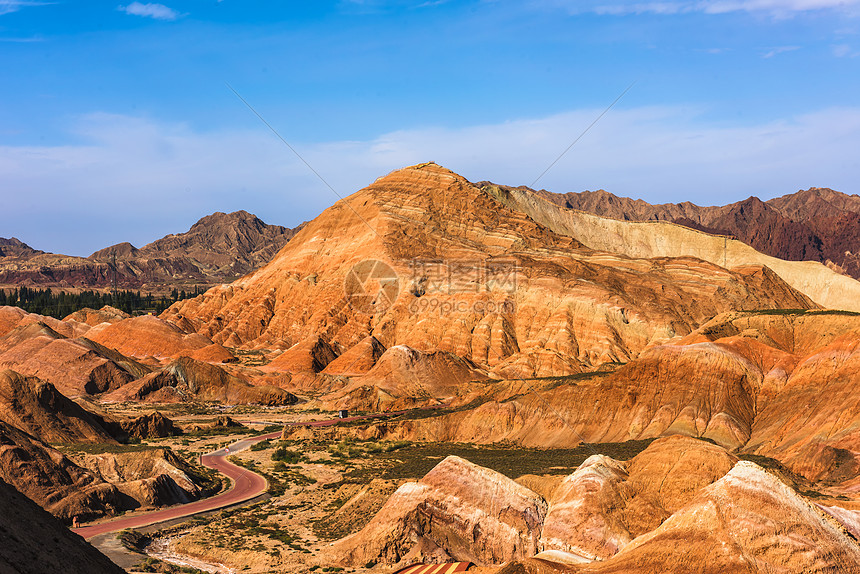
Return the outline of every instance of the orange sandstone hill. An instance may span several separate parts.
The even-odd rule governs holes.
[[[333,373],[355,373],[354,364],[367,374],[388,349],[404,345],[422,353],[421,362],[439,350],[460,358],[477,371],[499,376],[545,376],[575,374],[635,358],[649,346],[688,334],[713,315],[736,309],[815,308],[814,303],[761,265],[728,269],[693,258],[638,259],[589,249],[573,238],[552,231],[449,170],[432,163],[397,170],[333,206],[303,228],[265,267],[231,284],[209,290],[204,295],[175,304],[161,316],[226,346],[285,352],[267,367],[270,372],[280,373],[287,388],[343,388]],[[383,390],[396,399],[415,395],[404,385]],[[354,356],[348,365],[341,356]]]
[[[418,562],[470,561],[499,574],[600,573],[650,574],[654,572],[694,572],[699,574],[790,572],[857,572],[860,568],[860,548],[855,537],[857,512],[813,504],[774,474],[753,463],[741,460],[718,446],[691,438],[673,437],[657,440],[630,461],[618,461],[603,455],[591,456],[553,489],[547,498],[504,476],[456,457],[447,457],[419,481],[402,484],[365,528],[331,545],[331,558],[346,567],[373,564],[396,567]]]
[[[363,433],[377,438],[486,443],[509,441],[529,446],[557,447],[679,435],[704,438],[736,452],[775,459],[802,479],[816,484],[834,496],[854,496],[860,484],[860,396],[856,391],[856,377],[860,367],[860,314],[819,311],[768,311],[752,313],[736,312],[719,315],[688,336],[666,344],[652,346],[615,371],[537,380],[515,380],[467,384],[453,404],[460,407],[451,412],[442,411],[421,419],[372,423]],[[298,431],[287,429],[285,436]]]
[[[110,308],[73,315],[63,320],[27,313],[17,308],[0,307],[0,369],[10,369],[22,375],[38,378],[68,397],[97,396],[108,401],[137,400],[150,402],[219,401],[231,404],[260,403],[270,405],[292,404],[297,400],[295,396],[282,389],[263,384],[256,384],[240,374],[231,374],[216,365],[236,360],[228,350],[197,333],[187,333],[175,324],[152,316],[123,317]],[[98,316],[107,320],[99,322],[92,320]],[[77,317],[89,322],[78,322]]]
[[[83,408],[57,391],[55,387],[34,377],[24,377],[14,371],[7,370],[0,372],[0,420],[43,440],[53,443],[114,443],[114,438],[103,428],[104,421]]]

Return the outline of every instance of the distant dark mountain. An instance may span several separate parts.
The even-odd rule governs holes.
[[[291,229],[275,225],[268,225],[254,215],[243,210],[228,214],[217,212],[203,218],[193,225],[188,232],[168,235],[139,249],[128,243],[121,243],[95,252],[88,258],[97,261],[110,261],[114,251],[118,262],[160,261],[191,262],[204,276],[223,277],[237,277],[245,274],[267,262],[301,227]]]
[[[44,253],[43,251],[36,250],[14,237],[9,239],[0,237],[0,257],[21,257],[32,256]]]
[[[733,236],[763,253],[788,260],[813,260],[828,264],[856,278],[860,277],[860,196],[844,194],[827,188],[810,188],[764,202],[755,197],[723,206],[701,206],[688,202],[652,205],[642,200],[616,196],[603,190],[557,194],[542,190],[529,190],[534,194],[561,206],[611,218],[629,221],[645,221],[656,220],[669,221],[706,232]]]
[[[168,291],[174,287],[197,285],[203,286],[232,281],[266,263],[302,226],[293,229],[267,224],[245,210],[227,214],[218,212],[201,219],[185,233],[168,235],[139,249],[127,242],[117,244],[98,251],[87,258],[59,255],[33,250],[17,239],[0,239],[0,286],[24,285],[45,288],[105,288],[111,285],[111,261],[117,259],[117,288],[158,292]]]

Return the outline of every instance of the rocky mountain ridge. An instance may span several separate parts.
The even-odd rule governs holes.
[[[671,222],[715,234],[729,235],[765,254],[789,261],[816,261],[830,265],[855,278],[860,278],[860,196],[846,194],[826,188],[812,188],[764,201],[754,197],[723,206],[701,206],[688,202],[651,205],[643,200],[617,196],[603,190],[579,192],[557,193],[520,187],[515,188],[535,195],[562,207],[624,221],[662,221]]]
[[[650,344],[689,332],[715,314],[737,308],[814,308],[816,304],[768,270],[752,265],[730,269],[690,258],[638,259],[590,249],[573,237],[556,232],[441,166],[431,163],[397,170],[339,202],[308,224],[265,267],[229,285],[215,288],[196,298],[174,304],[161,317],[228,347],[278,349],[290,360],[275,359],[267,368],[288,374],[289,387],[308,377],[318,379],[322,347],[337,357],[364,342],[362,353],[369,353],[368,339],[376,342],[378,351],[404,345],[425,353],[448,352],[494,373],[529,377],[577,373],[634,357]],[[367,277],[370,283],[398,288],[354,299],[350,280],[374,269],[388,269],[389,277]],[[369,261],[380,261],[380,266],[364,267]]]
[[[203,217],[185,233],[172,234],[139,248],[125,242],[102,249],[85,258],[48,253],[33,249],[17,239],[0,239],[0,287],[13,287],[21,285],[44,288],[104,288],[112,286],[112,258],[116,257],[117,288],[165,293],[175,286],[210,285],[230,281],[247,273],[268,261],[302,226],[292,229],[266,223],[247,211],[239,211],[228,214],[219,212]]]

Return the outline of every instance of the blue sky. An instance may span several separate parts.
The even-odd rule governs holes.
[[[601,189],[654,202],[691,200],[702,205],[722,204],[755,195],[765,199],[818,185],[860,194],[860,0],[672,0],[628,2],[617,0],[466,0],[460,1],[352,0],[305,2],[214,0],[147,2],[0,0],[0,184],[3,190],[0,237],[14,236],[40,249],[82,256],[122,240],[142,245],[168,233],[183,231],[208,212],[247,209],[268,222],[291,226],[314,216],[338,199],[228,89],[232,86],[344,196],[401,166],[434,160],[472,179],[528,186],[627,86],[634,86],[536,185],[557,192]]]

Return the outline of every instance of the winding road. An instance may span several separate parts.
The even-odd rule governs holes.
[[[281,430],[269,434],[243,439],[231,444],[227,447],[201,456],[202,464],[219,472],[231,479],[233,486],[228,490],[215,496],[138,515],[119,518],[71,530],[86,539],[103,534],[134,528],[138,528],[165,521],[219,509],[249,500],[265,492],[268,486],[266,479],[260,475],[229,462],[227,457],[252,445],[263,440],[281,437]]]
[[[132,516],[122,517],[73,529],[71,530],[87,540],[100,535],[132,528],[139,528],[166,521],[220,509],[253,499],[266,491],[268,487],[266,479],[257,473],[229,462],[227,457],[245,449],[260,441],[281,437],[282,431],[242,439],[226,447],[201,456],[201,464],[223,474],[233,482],[233,486],[228,490],[215,496],[184,504],[177,505]],[[392,412],[317,421],[309,421],[286,423],[286,426],[327,426],[343,422],[376,418],[387,418],[407,411]],[[252,423],[259,423],[259,421],[241,421]]]

